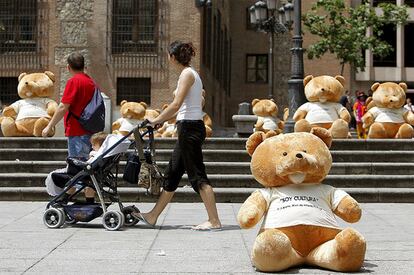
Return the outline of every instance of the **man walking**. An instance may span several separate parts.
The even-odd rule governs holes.
[[[42,132],[43,137],[46,137],[52,130],[55,125],[64,117],[65,136],[68,136],[68,156],[85,160],[87,160],[91,149],[90,139],[91,134],[82,128],[82,127],[75,117],[75,116],[79,117],[94,95],[95,87],[94,81],[84,72],[85,67],[84,58],[80,53],[71,53],[67,60],[68,63],[67,68],[72,77],[68,80],[60,103],[57,110],[46,128]]]

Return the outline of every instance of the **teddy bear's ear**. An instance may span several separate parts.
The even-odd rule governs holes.
[[[330,148],[332,144],[332,136],[330,132],[328,130],[321,127],[315,127],[311,129],[311,134],[313,134],[317,136],[326,144],[328,148]]]
[[[313,75],[309,75],[305,77],[303,81],[304,86],[306,86],[309,82],[310,81],[313,79]]]
[[[399,86],[405,91],[403,92],[406,92],[408,88],[406,83],[402,82],[400,84],[399,82]]]
[[[144,102],[140,102],[140,103],[146,110],[148,107],[148,105]]]
[[[337,80],[343,85],[341,86],[345,86],[345,78],[344,77],[340,75],[336,75],[335,78]]]
[[[56,79],[54,74],[50,71],[45,71],[45,74],[53,81],[51,82],[55,82]]]
[[[380,84],[381,83],[377,82],[375,83],[371,86],[372,93],[373,92],[375,92],[377,90],[380,85]]]
[[[258,99],[254,99],[252,102],[252,106],[254,106],[261,100]]]
[[[127,103],[127,100],[123,100],[120,102],[120,106],[125,105],[123,104]]]
[[[20,82],[23,77],[27,75],[28,74],[24,72],[22,73],[18,76],[18,81]]]
[[[257,131],[251,135],[250,136],[246,142],[246,149],[249,155],[252,156],[257,147],[266,139],[276,135],[278,134],[274,131],[270,131],[266,133],[265,133],[261,131]]]

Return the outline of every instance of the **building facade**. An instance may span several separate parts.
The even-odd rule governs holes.
[[[268,98],[269,76],[273,71],[274,87],[274,98],[282,111],[287,105],[287,81],[290,76],[290,34],[276,35],[275,41],[273,69],[269,67],[269,34],[257,31],[249,24],[248,9],[256,0],[212,0],[210,5],[205,5],[210,1],[182,0],[13,0],[0,2],[0,99],[4,105],[17,100],[17,76],[23,72],[52,71],[56,76],[55,100],[59,100],[69,76],[66,67],[66,58],[71,52],[78,51],[86,55],[87,71],[97,82],[112,102],[112,121],[118,118],[118,105],[122,99],[147,102],[152,108],[159,108],[172,99],[172,93],[177,84],[178,74],[168,63],[167,48],[173,40],[192,41],[198,51],[192,65],[200,72],[207,94],[205,110],[212,117],[215,126],[233,126],[231,117],[238,112],[238,105],[242,102],[250,102],[255,98]],[[374,81],[406,81],[411,93],[414,89],[414,54],[410,51],[414,42],[414,0],[382,1],[409,5],[410,20],[407,26],[384,30],[384,38],[397,49],[390,56],[379,60],[367,50],[365,72],[355,73],[349,66],[345,67],[344,76],[347,81],[346,88],[351,91],[359,89],[367,91]],[[305,74],[320,75],[324,74],[335,75],[340,73],[340,62],[332,55],[328,54],[318,60],[305,60]],[[307,33],[304,28],[304,49],[319,39]],[[305,13],[315,1],[301,1]],[[359,0],[344,0],[349,5],[359,5]],[[372,4],[377,5],[382,0],[375,0]]]

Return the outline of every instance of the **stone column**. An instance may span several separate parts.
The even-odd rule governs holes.
[[[57,21],[60,26],[60,40],[54,49],[55,57],[54,62],[57,67],[59,67],[59,91],[59,95],[61,96],[67,81],[70,77],[66,67],[67,64],[66,59],[70,53],[77,51],[84,55],[86,64],[87,67],[90,63],[88,41],[88,23],[91,19],[93,15],[93,4],[94,0],[56,0],[56,13]]]

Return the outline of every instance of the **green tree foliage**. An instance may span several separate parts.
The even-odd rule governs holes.
[[[392,25],[395,27],[400,24],[405,25],[408,18],[408,14],[406,6],[397,6],[393,4],[383,3],[378,6],[383,10],[380,14],[376,13],[375,8],[371,6],[368,0],[362,0],[360,5],[353,7],[346,5],[343,0],[318,0],[303,17],[303,22],[311,34],[318,35],[321,39],[307,49],[307,54],[309,59],[320,58],[327,52],[334,54],[340,62],[341,66],[341,74],[343,73],[344,65],[348,63],[357,70],[364,70],[365,62],[363,52],[368,49],[372,50],[373,54],[380,57],[385,57],[394,50],[387,42],[380,39],[383,32],[383,27],[387,25]],[[367,30],[372,30],[370,36],[367,36]]]

